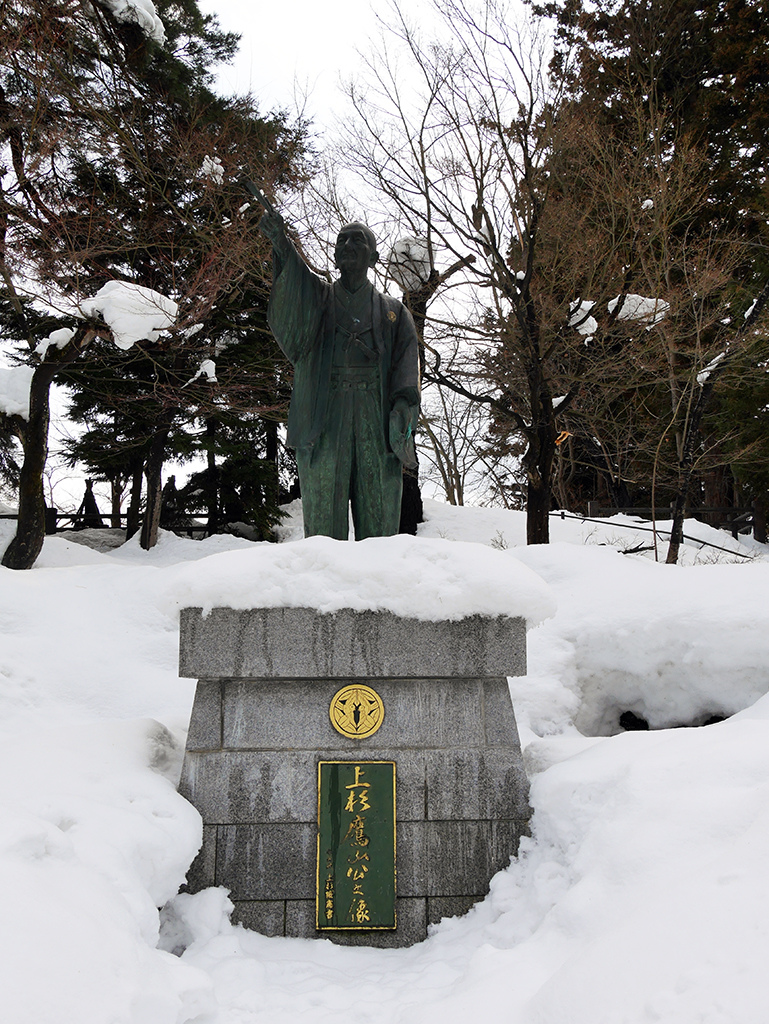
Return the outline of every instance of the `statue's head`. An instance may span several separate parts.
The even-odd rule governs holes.
[[[346,271],[360,272],[374,266],[378,258],[375,236],[368,226],[359,222],[353,222],[342,227],[337,238],[335,249],[335,264],[338,269]]]

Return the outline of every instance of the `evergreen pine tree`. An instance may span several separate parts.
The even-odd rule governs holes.
[[[121,471],[136,480],[135,457],[139,448],[148,490],[142,542],[147,547],[154,543],[160,512],[161,472],[172,434],[181,424],[212,415],[235,396],[252,412],[261,408],[272,416],[282,401],[276,384],[286,369],[278,365],[266,328],[265,251],[238,180],[246,172],[272,187],[291,188],[300,175],[305,132],[279,115],[262,118],[249,98],[222,99],[211,90],[213,66],[233,53],[237,38],[220,31],[213,17],[201,15],[196,0],[158,0],[156,6],[166,37],[117,17],[110,3],[76,4],[33,0],[22,12],[3,6],[5,44],[0,48],[0,134],[14,174],[4,185],[4,286],[0,291],[5,325],[15,316],[14,337],[25,341],[30,359],[40,337],[24,303],[21,279],[33,282],[37,298],[59,312],[57,323],[78,327],[70,345],[45,353],[44,412],[35,429],[47,431],[47,387],[69,362],[67,382],[78,394],[78,412],[100,418],[103,434],[105,410],[111,410],[117,429],[132,438],[132,457]],[[173,298],[180,306],[175,327],[124,355],[114,350],[106,325],[72,319],[71,308],[115,278],[134,282]],[[36,522],[22,552],[6,556],[6,563],[24,567],[33,562],[42,539]],[[39,510],[45,445],[38,442],[29,505]],[[213,358],[242,344],[249,350],[238,359],[225,354],[215,372],[221,388],[212,391]]]
[[[659,170],[658,194],[637,192],[636,203],[649,206],[645,235],[657,230],[660,266],[665,265],[657,296],[671,302],[671,320],[659,329],[662,345],[634,354],[635,366],[645,365],[644,384],[620,338],[613,343],[626,361],[626,386],[613,379],[610,359],[580,400],[581,430],[596,434],[596,417],[614,425],[613,464],[626,463],[626,478],[635,482],[634,503],[645,504],[655,495],[659,505],[675,501],[678,516],[708,497],[708,476],[755,446],[749,430],[741,436],[745,416],[728,396],[761,384],[766,348],[765,317],[758,315],[765,300],[767,213],[767,151],[763,141],[769,128],[769,105],[763,85],[769,70],[769,58],[764,41],[765,5],[755,0],[568,0],[564,3],[531,4],[535,12],[555,19],[557,47],[551,70],[566,84],[569,108],[606,137],[606,151],[635,155],[653,139],[646,162]],[[634,264],[633,246],[625,247],[625,264],[636,281],[648,276],[648,258]],[[566,173],[563,186],[579,195],[583,179]],[[759,297],[747,337],[742,314]],[[707,387],[700,383],[701,372],[722,352],[721,363],[707,372]],[[690,191],[692,202],[676,205],[676,189]],[[724,391],[717,404],[710,400],[716,380]],[[618,181],[618,188],[634,187],[631,179]],[[638,225],[626,225],[635,242]],[[613,409],[605,399],[614,386]]]

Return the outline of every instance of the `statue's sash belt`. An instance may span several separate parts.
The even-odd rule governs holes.
[[[330,381],[331,390],[378,390],[380,386],[379,367],[334,367],[331,372]]]

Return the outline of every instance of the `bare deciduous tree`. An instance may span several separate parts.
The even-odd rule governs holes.
[[[343,151],[370,188],[398,211],[402,225],[426,240],[433,264],[459,265],[454,302],[438,317],[434,299],[426,318],[428,353],[425,379],[488,407],[499,439],[523,438],[528,542],[546,542],[558,451],[584,456],[563,438],[577,426],[593,448],[590,459],[616,493],[652,451],[646,466],[672,464],[665,484],[685,497],[690,477],[686,454],[697,438],[700,376],[724,348],[740,343],[733,318],[739,242],[715,224],[710,234],[689,230],[707,214],[705,154],[662,105],[639,103],[620,139],[547,78],[548,41],[518,26],[503,2],[471,6],[452,0],[434,0],[443,23],[438,36],[424,43],[397,4],[393,8],[393,33],[402,49],[384,43],[367,65],[364,81],[350,90],[358,118],[350,121]],[[440,360],[440,336],[448,321],[450,333],[462,335],[467,356],[462,366]],[[675,454],[669,459],[664,441],[675,440]]]

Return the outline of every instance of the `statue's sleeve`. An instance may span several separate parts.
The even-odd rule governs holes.
[[[274,246],[273,257],[273,284],[268,309],[268,323],[281,349],[292,364],[297,364],[308,352],[318,337],[324,306],[324,283],[312,272],[289,242],[286,246]]]

